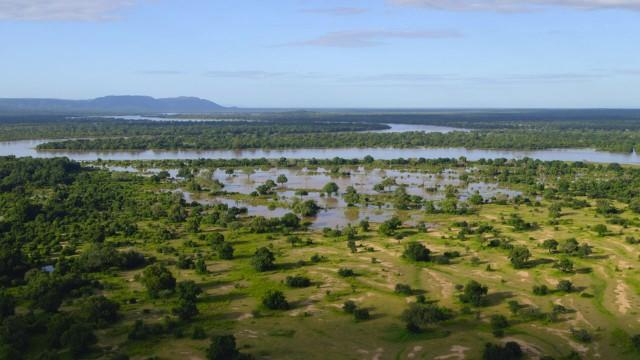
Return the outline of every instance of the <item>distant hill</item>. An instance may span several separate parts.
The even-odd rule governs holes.
[[[156,98],[145,96],[107,96],[89,100],[34,99],[28,98],[0,99],[0,112],[39,113],[47,112],[66,113],[109,113],[113,114],[120,113],[201,113],[214,112],[225,108],[211,101],[194,97]]]

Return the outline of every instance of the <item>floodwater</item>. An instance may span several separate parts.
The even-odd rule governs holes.
[[[230,150],[169,150],[165,151],[157,150],[133,151],[69,151],[65,150],[47,151],[39,151],[34,148],[48,140],[24,140],[21,141],[0,142],[0,156],[14,155],[20,157],[66,157],[79,161],[94,161],[98,159],[109,160],[171,160],[208,158],[215,159],[234,159],[241,158],[254,159],[267,158],[276,159],[280,158],[305,159],[328,159],[339,157],[348,159],[359,158],[369,155],[376,159],[421,158],[429,159],[442,158],[454,158],[465,157],[469,160],[504,158],[509,159],[520,159],[525,157],[547,161],[580,161],[602,163],[640,164],[640,156],[635,153],[618,153],[598,151],[591,149],[555,149],[524,151],[518,150],[467,149],[459,147],[453,148],[342,148],[322,149],[314,148],[271,150],[265,149]]]
[[[397,124],[384,124],[391,128],[385,130],[381,130],[369,131],[376,133],[389,133],[412,132],[419,132],[432,133],[436,132],[443,133],[447,133],[456,131],[469,132],[469,129],[457,128],[442,126],[429,125],[411,124]]]
[[[486,199],[497,197],[514,197],[523,193],[488,183],[464,183],[459,178],[464,172],[449,169],[439,173],[403,172],[405,171],[376,169],[368,171],[361,168],[343,169],[341,173],[335,174],[326,169],[281,169],[277,168],[267,169],[237,170],[230,174],[222,169],[202,170],[198,176],[208,179],[215,179],[224,184],[223,191],[245,195],[253,193],[255,188],[269,180],[275,180],[280,175],[285,175],[288,180],[286,184],[281,184],[274,192],[272,206],[263,203],[255,204],[248,200],[238,200],[223,196],[213,196],[206,193],[192,193],[180,189],[186,201],[194,201],[204,204],[225,204],[232,207],[247,208],[247,216],[263,216],[269,218],[280,217],[292,211],[290,207],[282,204],[292,204],[296,198],[303,200],[313,199],[322,209],[315,217],[307,219],[312,223],[311,227],[317,229],[328,228],[343,228],[349,224],[356,224],[365,219],[375,223],[383,222],[396,215],[407,224],[415,225],[424,219],[422,215],[395,210],[390,204],[374,204],[349,207],[341,196],[327,196],[320,193],[320,189],[328,182],[335,182],[340,188],[340,193],[344,193],[347,186],[354,186],[361,196],[379,193],[372,188],[385,179],[393,178],[397,184],[403,185],[409,194],[418,195],[427,200],[439,200],[444,198],[444,192],[447,186],[456,187],[458,199],[464,200],[477,191]],[[397,185],[386,187],[383,192],[392,192],[397,189]],[[296,190],[307,189],[308,195],[296,195]],[[121,171],[131,171],[133,168],[122,168]]]

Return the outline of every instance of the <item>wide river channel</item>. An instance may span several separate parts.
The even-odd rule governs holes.
[[[635,153],[618,153],[598,151],[591,149],[551,149],[527,151],[517,150],[471,149],[459,147],[449,148],[333,148],[329,149],[317,148],[283,149],[205,150],[156,150],[134,151],[68,151],[64,150],[48,151],[38,151],[35,146],[50,140],[23,140],[19,141],[0,142],[0,156],[14,155],[20,157],[67,157],[76,161],[111,160],[146,160],[211,158],[218,159],[251,158],[288,158],[307,159],[314,158],[321,159],[338,157],[345,158],[362,158],[368,154],[377,159],[418,158],[432,159],[437,158],[454,158],[465,157],[470,160],[503,158],[510,159],[518,159],[526,157],[547,161],[557,160],[562,161],[582,161],[604,163],[640,164],[640,156]],[[399,132],[414,131],[435,132],[468,131],[463,129],[420,125],[390,124],[391,128],[382,132]]]

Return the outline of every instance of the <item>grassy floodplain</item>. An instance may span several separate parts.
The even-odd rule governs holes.
[[[548,163],[530,160],[477,162],[445,160],[399,162],[367,160],[355,164],[335,160],[316,165],[306,163],[311,178],[304,189],[290,186],[288,180],[258,176],[254,182],[243,182],[264,168],[271,174],[300,171],[305,161],[236,166],[193,162],[155,163],[95,163],[91,168],[61,159],[44,160],[4,158],[0,160],[1,200],[3,355],[37,359],[44,350],[61,358],[204,359],[211,358],[212,336],[234,335],[238,352],[259,359],[479,359],[488,356],[484,345],[517,342],[525,358],[637,359],[640,352],[633,337],[640,333],[637,310],[640,292],[637,274],[639,227],[636,180],[640,178],[637,168],[586,164]],[[358,183],[357,197],[342,185],[335,193],[311,180],[318,174],[329,177],[328,183],[347,183],[353,172],[382,170],[397,176],[379,175],[385,186]],[[351,226],[323,229],[312,226],[322,214],[305,216],[305,198],[327,208],[334,198],[334,211],[354,220]],[[218,205],[223,198],[296,214],[287,219]],[[469,183],[493,183],[517,193],[463,196]],[[392,217],[366,223],[348,213],[371,207],[385,209]],[[422,308],[446,310],[447,316],[409,317],[405,311],[418,302]],[[289,306],[272,310],[263,301],[266,293],[281,290]],[[405,171],[430,179],[437,185],[402,185]],[[262,247],[274,256],[274,263],[257,270],[255,252]],[[406,249],[417,242],[431,251],[426,259],[412,260]],[[158,169],[153,172],[132,173],[95,169],[107,165]],[[464,296],[472,280],[487,288],[475,303]],[[257,193],[228,192],[233,181],[254,185]],[[147,269],[164,268],[175,281],[157,280]],[[190,300],[180,284],[189,282],[202,290]],[[307,278],[310,283],[296,288],[286,277]],[[353,314],[343,310],[349,300],[361,311]],[[211,175],[217,168],[225,174],[218,182]],[[95,305],[102,295],[110,305]],[[93,333],[95,338],[82,338],[79,334]],[[518,257],[518,250],[526,249],[526,256]],[[21,339],[9,336],[22,330]],[[222,254],[232,247],[232,257]]]

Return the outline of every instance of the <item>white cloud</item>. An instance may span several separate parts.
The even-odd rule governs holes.
[[[133,5],[137,0],[0,0],[0,20],[13,20],[34,21],[43,20],[66,21],[86,21],[107,20],[115,18],[117,10]]]
[[[366,13],[369,10],[365,8],[353,7],[337,7],[333,8],[323,8],[305,9],[301,12],[319,14],[340,16],[349,15],[357,15]]]
[[[486,11],[509,12],[525,12],[536,11],[550,7],[561,7],[585,10],[594,10],[617,9],[625,10],[640,11],[640,0],[386,0],[391,4],[395,5],[421,7],[444,10],[455,11]]]
[[[284,76],[288,73],[276,72],[270,72],[258,70],[240,70],[238,71],[210,71],[204,74],[205,76],[215,78],[227,78],[250,79],[254,80],[259,79],[266,79]]]
[[[437,39],[462,37],[462,34],[456,31],[447,30],[429,31],[395,31],[373,30],[366,30],[364,31],[349,31],[331,32],[316,38],[304,41],[287,44],[289,46],[312,46],[329,47],[352,48],[367,47],[376,46],[384,44],[384,40],[393,39]]]

